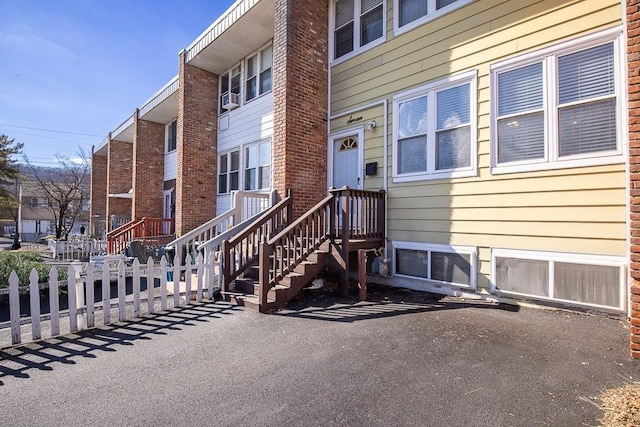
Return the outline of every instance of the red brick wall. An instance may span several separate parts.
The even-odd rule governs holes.
[[[631,294],[630,298],[631,310],[631,320],[630,353],[633,358],[640,359],[640,0],[628,0],[627,5],[627,22],[628,38],[627,42],[628,64],[629,128],[630,208],[631,248],[630,261],[631,283]]]
[[[177,144],[178,167],[176,185],[176,235],[180,236],[214,217],[216,212],[217,150],[217,75],[184,63],[184,53],[181,53],[180,58],[178,101]]]
[[[133,191],[134,195],[132,205],[133,217],[138,218],[148,217],[157,218],[163,218],[164,159],[165,125],[158,123],[137,119],[137,113],[134,117],[133,168]]]
[[[314,205],[327,194],[327,156],[328,62],[328,1],[275,0],[273,84],[274,82],[274,135],[273,148],[274,186],[281,196],[291,188],[294,200],[294,216],[298,217]]]
[[[132,160],[133,145],[128,142],[110,140],[108,147],[107,174],[107,190],[108,194],[117,193],[127,193],[132,187]],[[131,199],[107,197],[107,216],[116,215],[131,215]]]
[[[107,155],[102,155],[92,154],[92,162],[91,181],[90,198],[91,202],[88,235],[97,235],[104,231],[106,226],[105,222],[107,206]]]

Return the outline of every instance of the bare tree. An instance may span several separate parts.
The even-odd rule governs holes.
[[[72,159],[66,156],[56,155],[59,166],[52,168],[41,168],[32,165],[25,155],[24,159],[32,175],[45,194],[49,201],[49,207],[53,214],[56,239],[66,239],[80,213],[83,211],[83,206],[89,201],[89,182],[91,170],[87,155],[83,149],[79,147],[78,158]]]

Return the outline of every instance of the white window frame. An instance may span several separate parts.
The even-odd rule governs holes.
[[[244,70],[242,79],[244,92],[243,101],[245,104],[253,101],[268,93],[272,92],[273,88],[273,44],[270,42],[257,51],[245,58],[243,70]],[[249,68],[248,63],[251,58],[256,58],[256,73],[253,77],[255,80],[255,90],[256,96],[250,99],[246,99],[248,92],[248,78]],[[271,86],[269,90],[262,92],[261,89],[261,79],[262,75],[267,69],[271,69]],[[272,49],[272,59],[270,67],[263,69],[263,52],[270,48]]]
[[[239,191],[242,187],[242,147],[235,147],[234,148],[220,153],[218,155],[218,174],[217,178],[219,182],[220,172],[221,168],[220,168],[222,156],[227,155],[227,172],[225,173],[227,176],[227,184],[225,192],[219,192],[220,187],[218,181],[218,195],[229,194],[235,191]],[[230,189],[231,179],[230,181],[230,176],[233,171],[231,169],[231,154],[238,151],[238,167],[237,171],[238,175],[238,189]]]
[[[392,273],[394,277],[399,277],[432,284],[439,286],[443,285],[466,289],[477,290],[477,248],[472,246],[457,246],[416,242],[398,241],[392,241]],[[426,278],[396,273],[397,262],[396,249],[402,249],[429,252],[428,259],[427,272],[430,277],[431,273],[431,252],[447,253],[465,255],[469,255],[470,271],[470,281],[469,285],[457,283],[447,282]]]
[[[239,102],[239,106],[243,105],[244,97],[245,78],[244,65],[244,61],[239,62],[225,72],[220,75],[219,79],[218,88],[219,88],[218,95],[218,100],[219,116],[228,114],[231,110],[225,110],[222,106],[222,99],[225,94],[231,92],[232,86],[232,78],[235,74],[231,75],[236,68],[240,67],[239,76],[239,80],[240,78],[238,97]],[[228,80],[228,84],[226,88],[222,87],[223,76],[227,76]]]
[[[258,141],[243,145],[240,160],[240,170],[241,176],[240,187],[243,191],[258,192],[266,191],[272,187],[273,179],[273,141],[270,139],[263,139]],[[246,163],[246,152],[248,148],[253,146],[257,147],[258,161],[256,167],[256,189],[246,189],[246,171],[254,168],[247,168]],[[269,182],[267,187],[259,187],[259,174],[260,168],[266,165],[260,161],[260,145],[267,143],[270,144],[270,159],[269,166],[270,170],[269,175]]]
[[[177,118],[176,118],[165,125],[165,154],[173,153],[176,152],[177,148]],[[170,132],[171,126],[174,122],[175,123],[176,129],[176,133],[175,148],[170,149],[169,146]]]
[[[491,271],[490,292],[493,294],[532,298],[531,299],[565,303],[576,306],[584,306],[595,307],[609,310],[613,309],[621,311],[624,311],[626,306],[627,278],[627,259],[624,257],[605,255],[599,255],[553,252],[518,250],[514,249],[492,248],[491,253]],[[556,262],[586,265],[597,265],[620,268],[619,298],[620,306],[614,307],[572,300],[567,300],[554,297],[554,266]],[[497,276],[497,262],[496,258],[514,258],[526,260],[545,261],[549,263],[549,270],[548,297],[537,295],[528,294],[498,289],[496,282]]]
[[[393,113],[392,166],[393,183],[452,178],[477,176],[477,69],[467,72],[451,76],[394,96],[392,109]],[[437,92],[459,86],[469,84],[470,92],[470,165],[466,167],[439,171],[435,170],[435,163],[436,109],[435,96]],[[428,158],[427,171],[400,174],[398,168],[399,155],[398,157],[399,121],[400,114],[399,109],[400,103],[427,96],[429,121],[429,129],[427,135],[427,148],[429,154]]]
[[[393,5],[394,16],[393,20],[394,24],[394,36],[400,35],[416,28],[430,21],[434,20],[474,1],[475,0],[459,0],[438,10],[435,10],[436,6],[436,0],[427,0],[427,15],[417,19],[403,26],[400,25],[400,0],[393,0],[394,4]]]
[[[329,51],[330,63],[334,65],[338,64],[354,57],[385,42],[387,37],[387,0],[382,0],[383,17],[382,22],[382,36],[377,39],[370,42],[364,46],[360,46],[361,12],[361,0],[354,0],[354,50],[338,58],[335,58],[335,6],[336,0],[330,0],[329,11]]]
[[[626,158],[627,137],[625,132],[626,126],[626,92],[623,86],[625,80],[624,73],[625,44],[622,39],[622,31],[619,26],[606,30],[493,64],[490,68],[491,118],[490,134],[491,142],[491,174],[499,174],[580,167],[624,163]],[[557,72],[557,57],[601,45],[613,42],[614,51],[616,114],[616,126],[617,150],[613,151],[587,153],[559,159],[558,150],[559,144],[558,131]],[[544,159],[526,160],[498,164],[498,74],[539,62],[543,63],[543,82],[545,149]]]

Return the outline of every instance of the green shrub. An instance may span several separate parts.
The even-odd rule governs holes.
[[[44,283],[48,282],[49,274],[51,266],[44,263],[37,251],[2,251],[0,254],[0,288],[9,288],[9,277],[12,271],[16,271],[19,279],[19,286],[29,286],[29,276],[34,267],[38,274],[40,283]],[[67,280],[67,273],[65,267],[58,270],[58,276],[59,280]]]

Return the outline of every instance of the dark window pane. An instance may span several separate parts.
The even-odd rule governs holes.
[[[501,163],[526,160],[544,159],[544,113],[538,113],[514,117],[498,121],[498,162]]]
[[[560,156],[616,150],[617,146],[616,127],[616,99],[611,99],[587,104],[580,104],[560,109],[559,114],[560,138]]]
[[[360,45],[363,46],[382,37],[383,35],[383,13],[382,4],[380,6],[364,15],[361,20],[361,38]]]
[[[396,273],[417,277],[428,278],[428,273],[427,269],[428,261],[428,254],[426,251],[422,251],[403,249],[396,249]]]
[[[350,23],[335,32],[335,58],[338,58],[353,51],[354,47],[353,44],[354,37],[353,30],[353,23]]]
[[[427,0],[400,0],[400,26],[403,26],[416,20],[422,17],[427,15]]]
[[[471,270],[470,255],[466,254],[431,252],[431,279],[449,283],[455,283],[459,284],[470,285]]]

